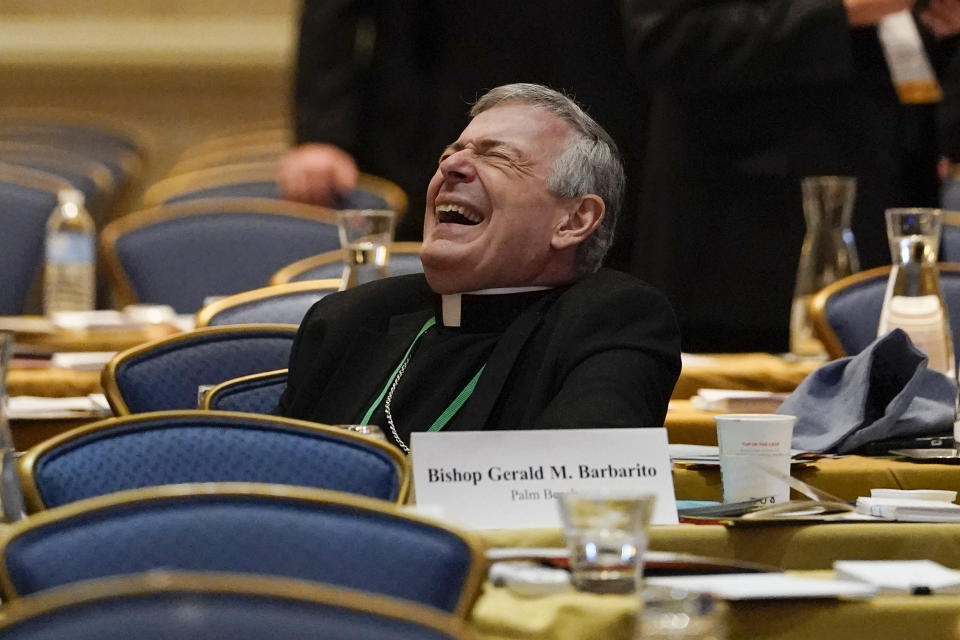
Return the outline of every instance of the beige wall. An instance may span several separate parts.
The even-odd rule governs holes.
[[[3,0],[0,10],[0,107],[56,107],[98,112],[138,126],[147,134],[152,154],[145,178],[150,182],[163,174],[184,147],[208,136],[269,121],[287,120],[291,62],[293,55],[298,2],[291,0],[182,1],[140,0]]]

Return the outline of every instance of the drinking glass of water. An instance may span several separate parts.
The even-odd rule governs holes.
[[[343,289],[388,276],[390,247],[393,240],[396,213],[388,210],[344,210],[338,212],[338,224],[340,240],[344,255]]]
[[[570,566],[573,584],[578,590],[602,593],[631,593],[637,589],[642,579],[643,555],[647,547],[648,529],[653,511],[654,495],[600,493],[565,493],[558,497],[564,533],[570,555]]]

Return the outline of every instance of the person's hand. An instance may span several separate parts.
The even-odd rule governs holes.
[[[854,27],[863,27],[875,25],[886,16],[899,11],[911,8],[915,0],[842,0],[847,13],[848,24]]]
[[[941,38],[953,36],[960,33],[960,0],[931,0],[927,7],[919,13],[919,19],[934,35]]]
[[[338,194],[352,190],[357,184],[358,170],[355,162],[351,155],[334,145],[319,143],[309,143],[301,145],[286,153],[280,160],[277,175],[277,182],[283,196],[288,199],[318,205],[329,205]]]

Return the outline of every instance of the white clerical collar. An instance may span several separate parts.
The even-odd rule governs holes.
[[[554,287],[541,285],[533,286],[492,288],[454,294],[446,294],[441,296],[442,325],[446,327],[460,327],[462,315],[462,296],[466,295],[475,296],[486,296],[522,293],[546,290]]]

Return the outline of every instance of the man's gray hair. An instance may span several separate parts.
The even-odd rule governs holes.
[[[571,198],[592,194],[598,195],[605,204],[605,215],[600,225],[578,246],[576,267],[580,275],[598,270],[612,242],[617,218],[622,202],[625,178],[622,162],[615,143],[606,131],[598,124],[572,99],[557,91],[541,85],[529,83],[515,83],[494,88],[479,98],[470,111],[471,118],[504,102],[517,101],[543,108],[569,123],[574,132],[564,151],[557,160],[552,173],[547,182],[548,189],[558,197]]]

